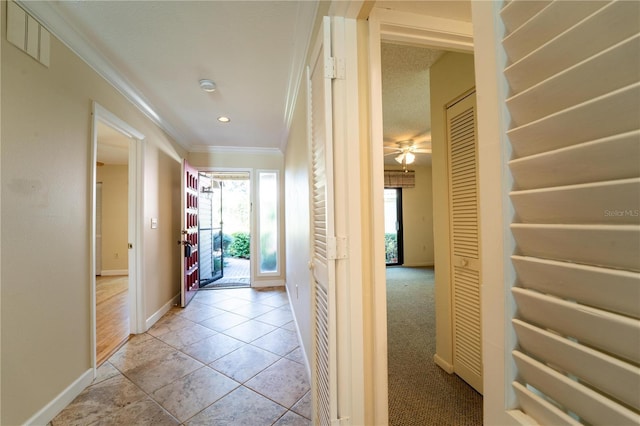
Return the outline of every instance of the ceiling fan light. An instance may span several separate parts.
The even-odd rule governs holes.
[[[404,159],[404,154],[405,153],[401,154],[395,157],[395,159],[398,163],[402,164]]]
[[[409,152],[408,152],[404,154],[405,156],[406,164],[412,164],[415,160],[415,156],[413,153]]]

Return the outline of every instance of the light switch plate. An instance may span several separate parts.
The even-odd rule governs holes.
[[[156,218],[151,218],[151,229],[157,229],[158,227],[158,219]]]

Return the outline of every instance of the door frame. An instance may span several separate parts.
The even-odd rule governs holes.
[[[249,175],[250,187],[250,195],[249,199],[250,205],[250,288],[256,287],[254,280],[255,276],[255,264],[254,260],[256,255],[254,251],[256,249],[256,245],[254,241],[256,225],[256,209],[255,209],[257,198],[256,198],[255,175],[256,170],[252,168],[215,167],[201,166],[194,166],[195,169],[202,173],[246,173]]]
[[[369,15],[369,63],[370,79],[369,83],[370,107],[370,158],[372,197],[372,211],[384,211],[384,175],[382,143],[383,139],[381,65],[380,44],[384,40],[460,52],[474,52],[473,27],[471,23],[410,13],[374,8]],[[373,253],[376,260],[373,265],[373,306],[376,310],[373,323],[374,340],[380,342],[373,356],[374,364],[378,366],[373,372],[373,393],[376,423],[383,424],[388,423],[387,335],[386,295],[386,273],[384,260],[384,219],[374,213],[372,217],[373,239]]]
[[[96,349],[96,264],[95,260],[96,252],[96,186],[98,133],[97,128],[98,122],[108,125],[130,138],[129,149],[128,176],[128,234],[129,242],[133,246],[128,250],[129,272],[128,298],[129,303],[130,333],[135,334],[145,332],[144,307],[143,270],[143,236],[144,168],[144,141],[146,136],[93,100],[92,107],[92,126],[90,156],[90,186],[90,246],[89,264],[91,331],[91,363],[95,379],[97,366]]]
[[[385,263],[385,266],[402,266],[404,263],[404,228],[403,221],[402,192],[402,188],[386,188],[385,186],[384,191],[393,190],[397,193],[395,198],[396,202],[396,225],[397,263]]]

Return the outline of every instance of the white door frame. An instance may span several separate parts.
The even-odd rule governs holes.
[[[452,51],[468,52],[473,51],[473,28],[471,23],[403,12],[374,8],[369,16],[369,46],[371,145],[372,207],[372,211],[383,211],[384,204],[383,189],[384,189],[382,99],[380,46],[382,40],[392,41]],[[378,342],[373,356],[375,365],[373,383],[375,414],[376,423],[382,424],[388,421],[387,338],[386,295],[386,279],[384,259],[384,222],[382,216],[372,214],[373,239],[374,245],[373,250],[375,261],[373,267],[373,307],[376,311],[373,327],[374,333],[374,341]]]
[[[96,183],[98,122],[101,122],[117,130],[132,140],[129,144],[128,179],[129,183],[128,206],[128,238],[132,248],[128,250],[129,272],[129,306],[130,332],[134,334],[145,332],[143,280],[142,278],[143,252],[143,168],[144,155],[143,149],[145,136],[134,128],[94,101],[92,105],[92,122],[90,172],[90,212],[90,266],[91,304],[90,308],[91,316],[92,365],[95,378],[97,361],[96,352],[96,280],[95,276],[96,236],[95,228],[96,208]]]
[[[194,166],[199,172],[204,173],[210,172],[213,173],[246,173],[249,175],[250,185],[250,195],[249,199],[250,205],[250,287],[256,287],[254,280],[255,277],[254,264],[256,244],[254,241],[255,235],[254,229],[256,228],[254,209],[256,198],[256,191],[254,185],[255,169],[251,168],[218,167]]]

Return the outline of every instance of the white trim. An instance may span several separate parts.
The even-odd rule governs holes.
[[[294,52],[292,56],[291,67],[289,75],[284,117],[285,129],[282,135],[280,145],[280,152],[285,152],[292,120],[295,110],[301,84],[305,68],[305,62],[308,52],[312,35],[312,31],[308,31],[307,25],[313,25],[317,12],[319,6],[319,2],[299,2],[298,5],[293,39],[298,41],[294,46]]]
[[[78,378],[59,394],[40,410],[25,422],[24,425],[46,425],[68,405],[87,387],[91,384],[94,379],[94,370],[92,368],[87,370],[82,374]]]
[[[499,45],[504,31],[499,19],[500,2],[472,2],[472,14],[474,18],[474,37],[477,57],[483,57],[475,65],[478,125],[478,193],[481,222],[480,245],[482,251],[481,266],[481,281],[482,343],[484,378],[483,417],[485,424],[509,425],[519,423],[509,410],[516,407],[516,397],[511,385],[516,373],[515,366],[510,355],[516,341],[510,320],[513,307],[510,286],[516,277],[510,259],[514,249],[514,241],[509,228],[513,214],[508,194],[512,184],[507,162],[511,156],[510,147],[506,140],[506,127],[509,121],[505,105],[502,101],[509,90],[500,66],[506,62],[505,53]]]
[[[248,154],[263,155],[267,155],[284,156],[283,152],[280,148],[260,147],[252,147],[230,146],[216,146],[196,145],[189,149],[190,153],[212,153],[216,154],[229,153]]]
[[[289,301],[289,305],[293,311],[293,319],[299,344],[299,347],[303,354],[303,358],[305,363],[306,371],[309,382],[310,384],[312,379],[311,372],[311,367],[303,342],[302,336],[300,332],[300,328],[297,321],[297,316],[295,313],[295,308],[291,298],[291,293],[287,291],[286,293]],[[288,288],[285,281],[285,288]]]
[[[128,237],[134,248],[128,251],[129,261],[129,268],[126,272],[129,277],[128,293],[129,301],[130,333],[139,333],[144,331],[144,296],[142,267],[143,263],[143,209],[144,197],[143,178],[144,168],[143,143],[144,135],[94,101],[92,105],[92,120],[90,178],[90,198],[90,233],[91,237],[89,259],[90,264],[89,271],[90,292],[91,344],[91,363],[94,373],[97,367],[96,344],[96,276],[95,272],[96,240],[95,228],[96,208],[96,170],[98,134],[97,123],[101,122],[117,130],[131,139],[129,146],[129,161],[128,228]],[[108,271],[102,271],[102,275],[109,275]]]
[[[107,61],[101,51],[89,42],[76,27],[67,21],[58,11],[54,2],[35,2],[22,0],[15,1],[32,15],[49,31],[96,72],[108,82],[127,99],[131,102],[151,120],[168,134],[185,149],[189,149],[189,145],[185,142],[187,138],[159,115],[152,104],[125,78],[121,75],[111,63]]]
[[[169,311],[173,306],[179,306],[181,296],[179,292],[170,300],[152,315],[145,321],[145,331],[148,330]]]
[[[274,280],[267,280],[253,281],[251,285],[252,288],[279,287],[285,286],[285,280],[283,279],[278,279]]]
[[[449,374],[451,374],[455,371],[452,364],[448,362],[437,354],[435,354],[433,358],[434,361],[436,365],[437,365]]]
[[[280,171],[276,169],[256,169],[256,177],[254,186],[256,189],[255,194],[260,194],[260,177],[261,173],[274,173],[276,177],[277,194],[276,205],[277,210],[276,215],[276,222],[278,227],[276,236],[277,242],[276,251],[277,266],[275,272],[260,272],[260,265],[261,261],[260,252],[260,240],[259,242],[261,222],[260,221],[260,208],[259,197],[256,201],[255,208],[255,235],[251,235],[251,257],[256,259],[255,265],[255,275],[256,279],[263,277],[281,277],[283,268],[282,261],[282,245],[283,225],[281,219],[282,201],[284,197],[283,189],[283,185],[281,181]]]
[[[129,273],[128,269],[122,269],[120,270],[102,270],[100,274],[102,276],[125,276]]]
[[[382,141],[382,97],[380,44],[383,39],[399,42],[464,52],[473,51],[473,24],[460,21],[374,8],[369,17],[370,118],[371,122],[370,150],[371,184],[372,191],[371,212],[383,211],[383,198],[384,176]],[[373,262],[373,304],[371,308],[375,314],[373,328],[375,346],[373,358],[374,365],[373,385],[375,413],[374,417],[377,424],[388,424],[387,336],[386,311],[386,277],[384,260]],[[372,214],[372,235],[374,259],[384,259],[384,224],[381,215]]]
[[[448,50],[466,52],[473,51],[473,23],[456,20],[385,9],[374,8],[369,16],[379,23],[379,29],[385,40],[406,43],[422,45]]]

